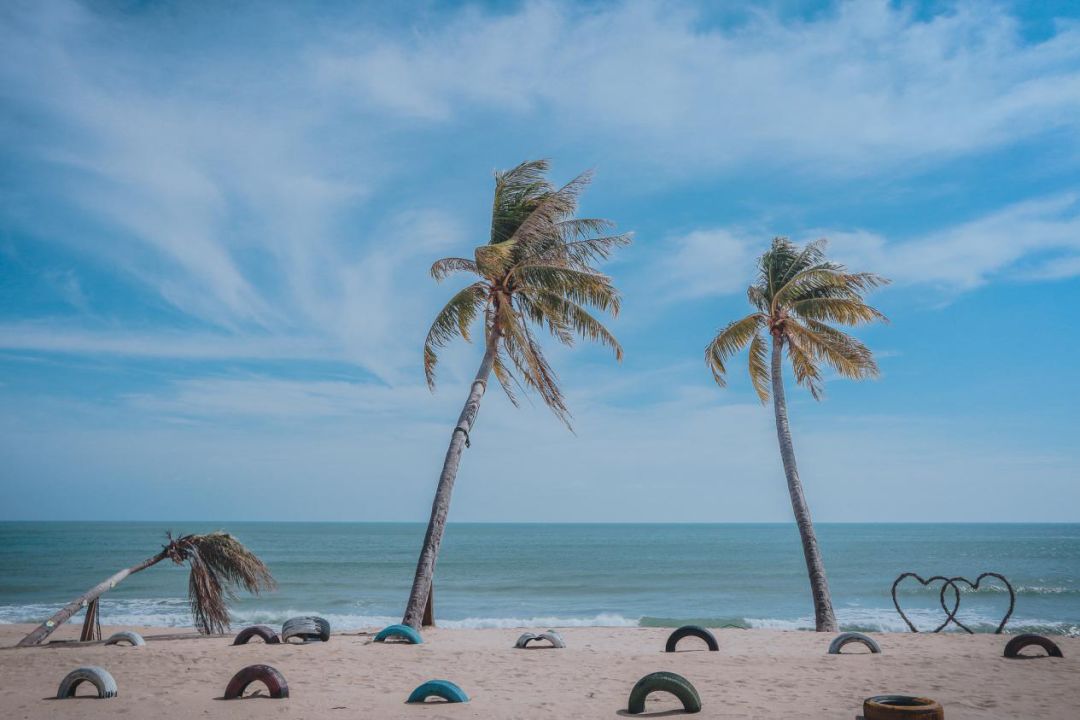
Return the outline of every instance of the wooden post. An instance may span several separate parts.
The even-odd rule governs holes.
[[[80,637],[81,642],[101,640],[101,632],[99,614],[99,599],[96,598],[88,604]]]
[[[434,606],[434,592],[433,581],[430,587],[427,601],[421,623],[423,627],[435,627],[433,604]]]

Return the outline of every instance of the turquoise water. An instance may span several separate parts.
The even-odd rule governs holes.
[[[607,525],[451,524],[448,529],[436,577],[436,616],[441,625],[456,627],[607,625],[674,626],[688,621],[776,628],[811,628],[812,609],[798,535],[793,525]],[[233,533],[267,563],[280,585],[276,592],[259,597],[242,597],[233,607],[236,623],[279,622],[295,614],[316,613],[327,617],[337,629],[377,626],[400,620],[424,527],[418,524],[340,523],[188,523],[0,523],[0,622],[38,622],[67,601],[119,569],[157,552],[167,530],[185,533],[224,529]],[[1016,610],[1008,629],[1080,635],[1080,524],[882,525],[824,524],[818,527],[838,617],[845,629],[905,631],[892,605],[889,586],[901,571],[974,577],[985,570],[1004,573],[1017,589]],[[186,603],[187,570],[165,563],[130,578],[102,599],[102,619],[107,624],[191,625]],[[965,593],[959,617],[979,630],[992,629],[1007,605],[1006,592]],[[937,591],[902,585],[901,602],[924,625],[935,625]]]

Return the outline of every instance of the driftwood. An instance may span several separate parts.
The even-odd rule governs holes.
[[[163,551],[132,567],[127,568],[116,573],[73,600],[31,632],[18,643],[16,647],[24,647],[39,644],[80,610],[91,603],[95,603],[100,596],[115,586],[130,575],[145,569],[159,562],[167,557],[167,551]]]

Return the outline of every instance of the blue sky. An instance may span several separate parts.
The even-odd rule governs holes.
[[[581,210],[636,233],[635,244],[606,266],[626,297],[614,328],[627,353],[621,366],[598,348],[550,349],[570,402],[577,434],[569,434],[540,403],[514,409],[498,391],[487,395],[456,489],[451,520],[636,521],[781,521],[791,518],[770,412],[752,396],[741,357],[725,391],[714,386],[701,357],[715,329],[743,314],[754,259],[774,235],[828,239],[835,258],[895,280],[872,299],[893,321],[859,333],[878,354],[883,376],[875,382],[828,381],[823,403],[789,389],[795,444],[812,509],[818,521],[1080,521],[1076,307],[1080,296],[1080,9],[1073,3],[596,3],[425,3],[404,10],[325,3],[16,2],[0,10],[0,519],[169,519],[424,520],[451,427],[480,354],[464,342],[446,352],[436,394],[424,387],[420,351],[429,321],[457,284],[436,285],[426,273],[434,258],[468,253],[486,237],[493,169],[547,156],[559,181],[596,169]]]

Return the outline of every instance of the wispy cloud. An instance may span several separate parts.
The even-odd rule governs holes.
[[[951,292],[970,290],[993,280],[1026,281],[1061,279],[1080,275],[1080,195],[1066,193],[1017,203],[971,220],[914,237],[889,238],[875,231],[820,228],[799,233],[799,242],[826,237],[831,255],[854,269],[876,271],[903,285],[934,285]],[[676,251],[664,261],[668,300],[722,295],[743,290],[752,278],[752,263],[768,239],[767,231],[716,228],[699,230],[671,239]]]
[[[961,2],[952,10],[924,20],[907,6],[883,1],[843,3],[804,22],[753,9],[745,23],[734,26],[713,22],[684,3],[621,3],[585,8],[556,3],[526,3],[518,12],[487,15],[471,8],[403,39],[363,31],[318,55],[324,80],[354,95],[356,103],[413,119],[468,122],[475,112],[515,115],[550,114],[563,134],[621,148],[632,142],[636,158],[685,171],[759,165],[805,168],[811,160],[814,174],[857,174],[902,163],[935,164],[949,157],[985,150],[1050,130],[1076,129],[1080,112],[1080,28],[1064,24],[1053,38],[1035,45],[1025,42],[1015,19],[996,3]]]

